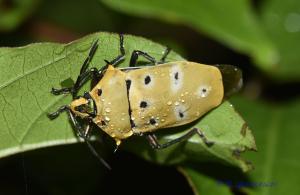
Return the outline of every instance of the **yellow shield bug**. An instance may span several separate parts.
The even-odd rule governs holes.
[[[162,57],[158,61],[145,52],[138,50],[133,51],[130,60],[130,66],[126,68],[116,68],[115,66],[125,59],[125,50],[123,44],[123,36],[120,34],[120,55],[111,61],[106,61],[106,65],[99,69],[94,68],[88,69],[89,63],[96,51],[98,46],[97,40],[92,46],[88,56],[83,64],[78,77],[73,87],[58,89],[53,88],[51,92],[56,95],[71,93],[73,97],[73,101],[69,105],[65,105],[59,108],[56,112],[49,114],[49,118],[56,118],[62,111],[67,111],[69,118],[80,137],[84,138],[95,155],[98,156],[87,140],[89,136],[91,124],[95,124],[102,130],[116,141],[116,145],[119,146],[121,141],[133,135],[145,136],[153,148],[158,149],[165,148],[180,141],[187,139],[195,134],[199,135],[208,147],[213,145],[212,141],[207,140],[203,132],[197,128],[193,128],[184,135],[169,142],[161,144],[159,142],[154,134],[155,130],[183,125],[196,120],[214,108],[221,104],[225,96],[240,88],[242,84],[241,71],[235,67],[230,65],[220,65],[212,66],[186,61],[166,62],[166,58],[170,51],[167,47]],[[95,83],[90,92],[85,92],[83,96],[77,96],[78,91],[83,84],[90,79]],[[139,55],[142,56],[151,63],[147,66],[136,66]],[[103,159],[99,158],[107,167],[109,167]]]

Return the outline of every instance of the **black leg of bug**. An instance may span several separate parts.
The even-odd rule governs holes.
[[[152,63],[150,64],[157,64],[156,59],[151,56],[145,52],[138,50],[134,50],[132,53],[130,60],[130,65],[128,66],[132,67],[136,66],[138,57],[141,56],[142,56],[146,59]]]
[[[130,67],[135,67],[137,63],[138,57],[141,56],[142,56],[153,64],[153,65],[165,63],[165,61],[167,57],[171,50],[168,46],[165,50],[163,55],[159,61],[157,63],[156,59],[145,52],[138,50],[134,50],[132,53],[130,60]]]
[[[120,47],[119,45],[120,51],[121,54],[111,61],[106,61],[108,65],[109,64],[114,66],[116,65],[125,59],[125,55],[124,42],[124,36],[121,34],[119,34],[120,42]]]
[[[198,134],[205,144],[209,147],[210,147],[215,143],[206,139],[208,138],[206,138],[201,130],[197,128],[193,128],[185,134],[180,137],[177,138],[173,140],[168,141],[168,142],[161,144],[159,142],[157,138],[154,134],[148,134],[147,137],[148,140],[150,145],[155,149],[163,149],[168,147],[179,142],[185,141],[186,140],[193,136],[193,135]]]
[[[52,113],[49,113],[48,116],[50,119],[54,119],[59,116],[59,114],[70,109],[69,108],[67,105],[63,105],[65,106],[62,106],[56,111]]]
[[[69,118],[77,132],[79,137],[81,137],[85,142],[95,157],[106,167],[111,170],[111,168],[109,164],[99,155],[95,149],[91,144],[88,139],[88,135],[90,130],[90,124],[87,124],[87,125],[85,129],[86,130],[82,130],[82,129],[81,125],[77,122],[76,118],[69,109],[68,112],[68,114]]]

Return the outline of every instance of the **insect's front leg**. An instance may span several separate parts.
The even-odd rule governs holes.
[[[210,147],[215,143],[212,141],[207,140],[207,139],[201,130],[197,128],[193,128],[185,134],[175,139],[169,141],[165,143],[160,144],[157,138],[154,134],[150,134],[146,135],[149,143],[150,144],[152,148],[157,149],[163,149],[168,147],[179,142],[185,141],[186,140],[193,136],[193,135],[198,134],[205,144],[209,147]]]
[[[51,93],[55,95],[67,94],[72,93],[73,97],[75,97],[80,88],[90,79],[94,79],[100,77],[99,75],[99,71],[95,68],[92,68],[88,70],[79,75],[75,83],[72,87],[61,88],[61,89],[52,88]]]

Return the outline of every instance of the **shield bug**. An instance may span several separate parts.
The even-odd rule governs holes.
[[[168,47],[159,61],[145,52],[138,50],[133,51],[130,60],[130,67],[117,69],[115,66],[125,59],[125,50],[123,44],[124,39],[120,34],[120,55],[111,61],[106,61],[106,65],[99,69],[94,68],[88,69],[88,65],[96,51],[98,46],[97,40],[92,46],[88,56],[84,62],[74,86],[70,88],[52,89],[54,95],[69,93],[73,94],[73,101],[68,105],[60,107],[56,112],[49,114],[49,117],[54,118],[64,111],[68,113],[70,120],[81,137],[87,140],[93,123],[116,141],[116,145],[119,146],[122,140],[126,139],[133,135],[145,136],[153,148],[158,149],[164,148],[181,141],[187,139],[195,134],[199,135],[207,146],[212,146],[213,142],[207,139],[202,131],[197,128],[193,128],[181,137],[166,143],[160,143],[154,134],[157,130],[186,124],[196,120],[208,112],[222,103],[224,96],[240,88],[242,84],[241,75],[241,71],[235,67],[230,65],[220,65],[214,66],[185,61],[166,62],[167,55],[171,52]],[[83,84],[89,79],[93,80],[95,84],[89,92],[85,92],[83,96],[77,96],[78,91]],[[146,66],[136,66],[139,55],[148,60],[150,65]]]

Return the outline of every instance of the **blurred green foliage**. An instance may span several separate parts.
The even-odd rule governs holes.
[[[41,0],[0,0],[0,31],[10,31],[15,29],[25,21],[35,10],[40,1]]]
[[[298,151],[299,123],[297,119],[299,115],[300,73],[300,57],[298,53],[300,49],[300,2],[295,0],[269,0],[257,1],[243,0],[239,1],[229,0],[220,1],[188,0],[184,1],[178,0],[153,1],[139,0],[90,0],[42,1],[38,4],[32,0],[17,1],[1,0],[0,5],[0,46],[12,46],[44,40],[59,42],[66,42],[96,31],[102,31],[125,32],[153,39],[163,44],[171,45],[176,51],[180,51],[183,57],[205,63],[223,63],[240,64],[244,71],[245,81],[245,87],[239,97],[233,99],[232,103],[245,119],[252,130],[257,141],[258,152],[244,156],[253,162],[256,168],[252,172],[245,174],[231,167],[211,163],[205,164],[200,163],[196,166],[186,164],[181,170],[194,188],[199,194],[213,194],[217,193],[226,194],[299,194],[299,165],[300,161]],[[274,185],[266,186],[257,186],[263,182]],[[238,187],[238,182],[246,182]]]

